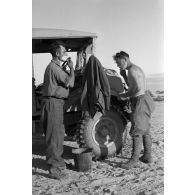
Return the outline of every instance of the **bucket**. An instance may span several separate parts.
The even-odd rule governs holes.
[[[79,149],[74,149],[73,148],[72,153],[75,154],[74,160],[75,164],[75,169],[80,172],[85,172],[90,170],[92,166],[92,149],[86,148],[77,148]]]

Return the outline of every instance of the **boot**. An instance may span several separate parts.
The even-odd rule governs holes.
[[[61,168],[62,167],[51,167],[49,170],[49,177],[53,179],[61,180],[64,179],[68,179],[68,174],[64,172]]]
[[[152,159],[151,153],[152,143],[151,135],[149,134],[145,135],[143,135],[143,141],[144,151],[144,155],[140,157],[140,161],[142,161],[144,163],[152,163],[153,160]]]
[[[127,170],[132,168],[136,165],[139,160],[139,156],[142,148],[142,135],[137,135],[133,137],[133,148],[132,155],[128,163],[121,164],[121,168],[127,169]]]

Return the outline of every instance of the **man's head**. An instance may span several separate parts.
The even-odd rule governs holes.
[[[122,51],[121,51],[117,53],[113,56],[113,58],[119,68],[122,70],[126,69],[127,67],[130,63],[129,56],[126,52]]]
[[[62,62],[63,62],[65,61],[67,57],[66,48],[65,44],[61,41],[56,41],[52,43],[51,46],[50,51],[52,55],[53,58],[56,58]]]

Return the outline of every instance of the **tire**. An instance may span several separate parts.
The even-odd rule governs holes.
[[[125,124],[120,115],[117,111],[111,110],[109,111],[105,111],[107,112],[103,115],[99,112],[96,113],[93,119],[88,117],[88,118],[83,119],[80,126],[80,143],[90,148],[92,148],[93,152],[94,155],[98,158],[104,158],[108,156],[112,156],[116,153],[121,150],[122,144],[122,138],[125,127]]]

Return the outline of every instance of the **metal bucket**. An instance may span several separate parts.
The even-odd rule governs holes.
[[[74,160],[75,164],[75,169],[80,172],[85,172],[90,170],[92,166],[92,149],[86,148],[77,148],[79,149],[74,149],[73,148],[72,153],[75,154]]]

